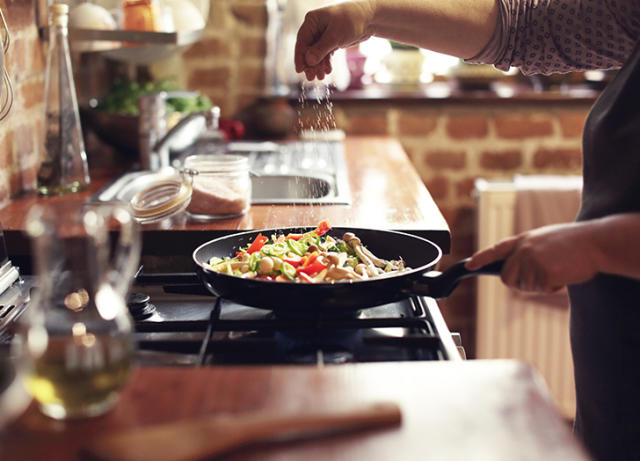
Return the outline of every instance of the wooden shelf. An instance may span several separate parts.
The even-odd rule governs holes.
[[[85,45],[90,42],[99,43],[103,45],[94,50],[89,47],[76,47],[76,50],[84,52],[100,53],[114,60],[140,65],[149,64],[159,60],[168,58],[199,40],[203,36],[204,29],[188,31],[164,32],[121,30],[108,30],[69,28],[69,38],[73,49],[73,44],[81,42]],[[48,27],[41,27],[40,32],[42,37],[48,37]]]
[[[142,45],[173,45],[182,46],[194,43],[200,39],[203,33],[203,29],[189,31],[171,32],[138,31],[128,30],[104,30],[73,28],[69,28],[69,36],[72,41],[80,40],[87,41],[110,41],[134,43],[139,43]]]

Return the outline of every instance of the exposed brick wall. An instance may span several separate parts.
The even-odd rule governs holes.
[[[476,178],[507,179],[517,174],[579,174],[581,170],[581,138],[582,128],[590,106],[589,102],[568,104],[549,101],[517,104],[479,103],[473,100],[448,104],[440,101],[426,100],[407,104],[335,101],[333,107],[337,125],[350,135],[387,133],[399,139],[450,226],[452,234],[452,252],[443,259],[441,267],[447,267],[457,260],[470,256],[476,249],[476,205],[473,193]],[[450,297],[439,302],[450,328],[455,331],[460,331],[469,355],[474,357],[475,329],[475,282],[467,281],[459,285]]]
[[[191,89],[196,89],[207,95],[221,107],[222,114],[228,117],[252,102],[259,95],[263,93],[265,84],[264,61],[267,48],[265,33],[268,22],[268,13],[264,0],[216,0],[211,2],[211,10],[204,36],[200,42],[189,47],[182,55],[153,65],[152,70],[155,76],[176,76],[179,83]]]
[[[35,23],[35,6],[33,1],[0,0],[0,7],[5,14],[11,37],[11,44],[6,57],[6,63],[13,85],[14,102],[10,114],[0,122],[0,205],[21,190],[33,188],[38,164],[38,143],[34,133],[39,133],[43,111],[42,98],[44,82],[45,54]]]

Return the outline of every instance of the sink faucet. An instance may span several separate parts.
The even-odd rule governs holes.
[[[183,97],[197,97],[197,92],[181,91],[169,91],[152,93],[141,96],[138,101],[140,110],[139,127],[139,141],[140,161],[142,169],[146,169],[154,171],[165,168],[170,167],[170,149],[176,145],[183,146],[192,144],[205,129],[217,129],[220,115],[220,108],[215,106],[210,109],[188,114],[167,132],[166,121],[166,100],[170,98]]]

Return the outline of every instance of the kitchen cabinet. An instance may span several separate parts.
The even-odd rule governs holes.
[[[142,368],[136,370],[115,408],[101,418],[64,422],[53,421],[43,416],[32,405],[21,417],[6,428],[0,443],[0,453],[7,459],[80,460],[79,449],[93,437],[113,431],[131,431],[151,425],[223,413],[234,414],[268,411],[280,414],[305,414],[316,411],[342,410],[351,406],[377,402],[394,402],[401,408],[402,422],[399,427],[342,435],[324,439],[248,448],[224,458],[231,460],[364,460],[424,460],[471,461],[475,460],[510,461],[586,461],[588,457],[571,433],[569,425],[556,413],[540,380],[531,367],[513,360],[464,362],[415,362],[360,364],[318,367],[292,366],[270,367]]]
[[[143,226],[143,262],[146,268],[166,266],[165,270],[192,270],[191,253],[200,244],[214,238],[238,231],[289,226],[314,226],[323,219],[327,219],[335,226],[390,229],[404,231],[429,239],[441,247],[444,253],[449,253],[451,237],[448,225],[399,142],[391,137],[362,136],[358,137],[347,137],[344,142],[345,158],[351,192],[351,204],[307,205],[253,205],[245,216],[233,219],[210,222],[194,222],[182,216]],[[0,210],[0,217],[10,254],[15,263],[26,268],[29,262],[30,245],[24,233],[24,217],[27,209],[34,204],[58,201],[74,201],[79,203],[85,200],[111,180],[113,175],[101,176],[99,171],[92,171],[92,186],[88,191],[60,197],[42,198],[31,192],[16,198]]]

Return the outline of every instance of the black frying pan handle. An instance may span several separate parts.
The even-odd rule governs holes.
[[[467,258],[457,262],[443,272],[436,275],[431,275],[428,273],[414,281],[412,288],[413,293],[432,297],[438,299],[444,298],[450,295],[460,281],[466,278],[479,275],[500,275],[504,264],[504,260],[499,260],[488,264],[474,271],[471,271],[465,268],[465,264],[471,258]]]

